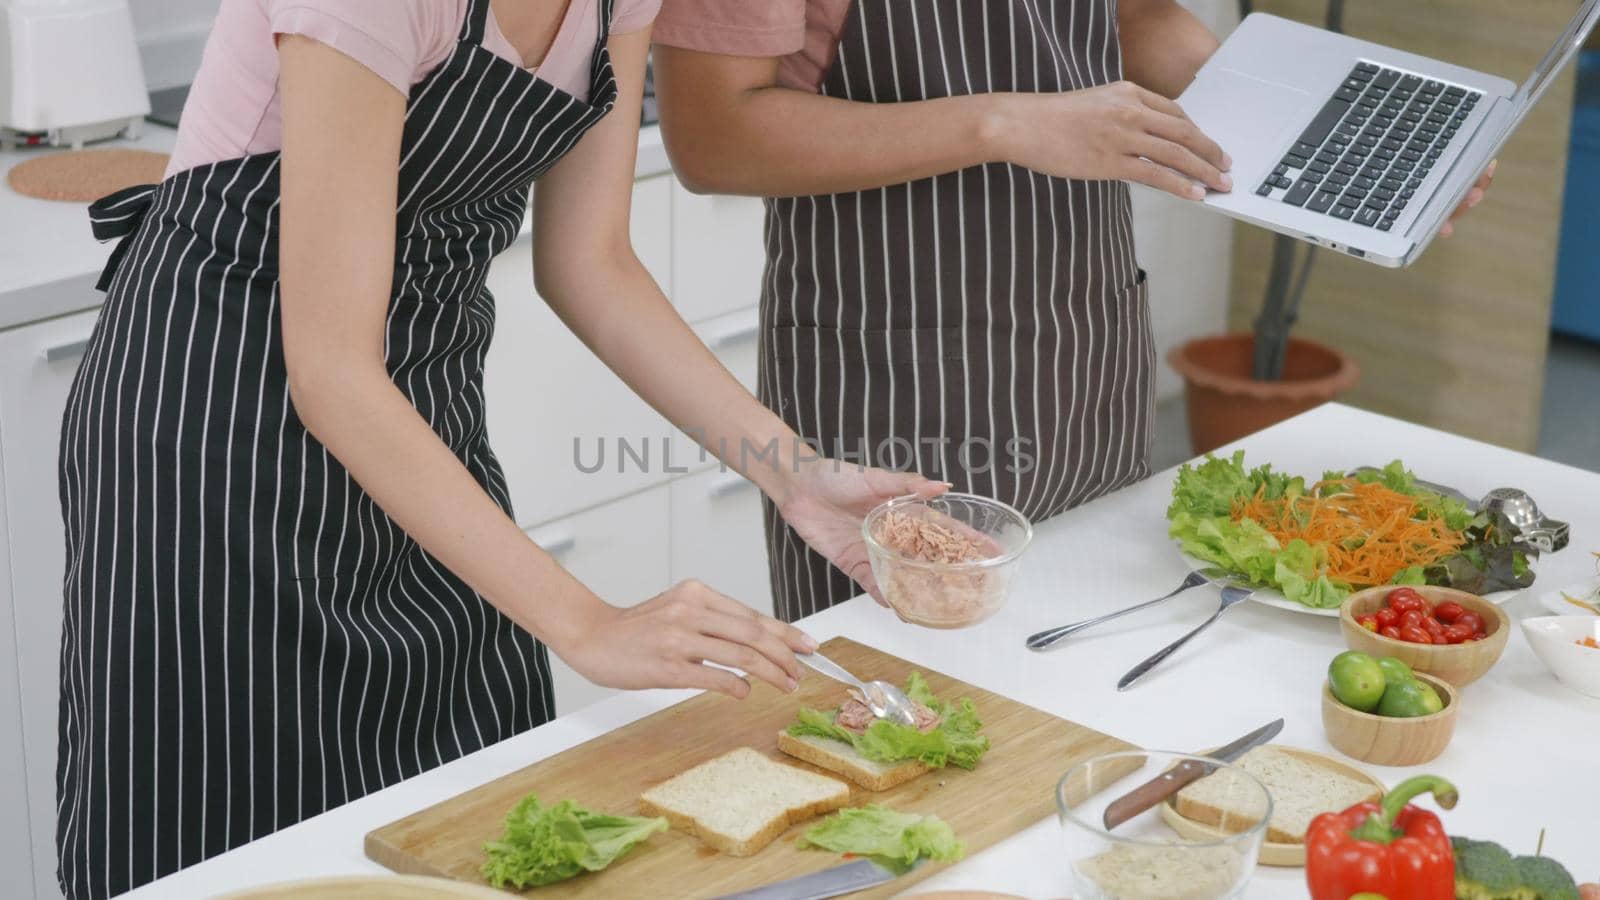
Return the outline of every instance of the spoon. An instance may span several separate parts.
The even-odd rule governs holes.
[[[1190,572],[1179,586],[1172,591],[1158,598],[1113,611],[1087,620],[1038,632],[1027,638],[1024,645],[1029,649],[1037,651],[1047,649],[1079,631],[1158,604],[1192,588],[1227,577],[1227,573],[1219,568],[1212,567]]]
[[[809,654],[796,654],[796,658],[803,664],[821,674],[857,689],[865,703],[877,718],[885,718],[913,728],[918,725],[912,701],[895,685],[879,680],[864,682],[831,660],[815,651]]]

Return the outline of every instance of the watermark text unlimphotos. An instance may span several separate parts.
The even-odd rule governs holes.
[[[828,448],[819,440],[795,437],[786,448],[777,437],[764,443],[741,439],[736,446],[726,440],[717,441],[715,455],[722,469],[749,473],[763,466],[775,471],[785,466],[797,471],[801,467],[827,458],[836,468],[872,466],[898,472],[918,468],[931,478],[945,473],[949,465],[970,476],[988,474],[998,470],[1013,474],[1028,474],[1037,466],[1031,437],[1011,437],[998,447],[992,439],[974,436],[959,439],[925,435],[915,440],[892,435],[877,441],[836,441]],[[698,443],[686,459],[678,459],[673,450],[682,445],[669,436],[654,437],[600,436],[572,438],[572,463],[583,474],[613,473],[684,474],[714,458],[702,434],[689,433]]]

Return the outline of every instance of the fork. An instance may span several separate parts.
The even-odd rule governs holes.
[[[1126,690],[1156,666],[1169,657],[1188,642],[1216,622],[1227,609],[1249,598],[1254,593],[1254,589],[1230,583],[1222,586],[1220,606],[1208,619],[1180,638],[1137,665],[1120,679],[1117,685],[1119,691]]]
[[[1192,588],[1226,577],[1227,573],[1219,568],[1210,567],[1189,572],[1181,584],[1172,591],[1158,598],[1114,611],[1091,619],[1038,632],[1028,637],[1025,643],[1028,649],[1039,651],[1047,649],[1079,631],[1158,604]]]
[[[917,721],[912,702],[896,685],[880,680],[864,682],[836,663],[814,650],[811,654],[796,654],[797,660],[819,673],[856,688],[861,694],[864,702],[877,718],[886,718],[910,727],[916,727]]]

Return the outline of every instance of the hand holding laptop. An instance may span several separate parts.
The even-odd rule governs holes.
[[[986,134],[1002,160],[1051,176],[1090,180],[1119,180],[1141,183],[1192,201],[1206,197],[1203,185],[1221,193],[1232,190],[1231,159],[1215,141],[1205,135],[1174,101],[1129,82],[1118,82],[1086,89],[1056,94],[994,94],[995,112]]]

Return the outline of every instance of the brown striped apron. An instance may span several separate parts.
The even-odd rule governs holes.
[[[1135,261],[1128,190],[1121,182],[1086,182],[1048,177],[1014,165],[995,163],[859,193],[768,200],[759,377],[760,398],[804,438],[832,457],[921,473],[1012,504],[1036,522],[1148,475],[1154,356],[1144,279]],[[903,102],[988,92],[1061,92],[1104,84],[1122,77],[1114,0],[855,0],[821,93],[860,102]],[[765,521],[776,610],[786,621],[806,616],[860,593],[853,581],[807,547],[767,503]]]

